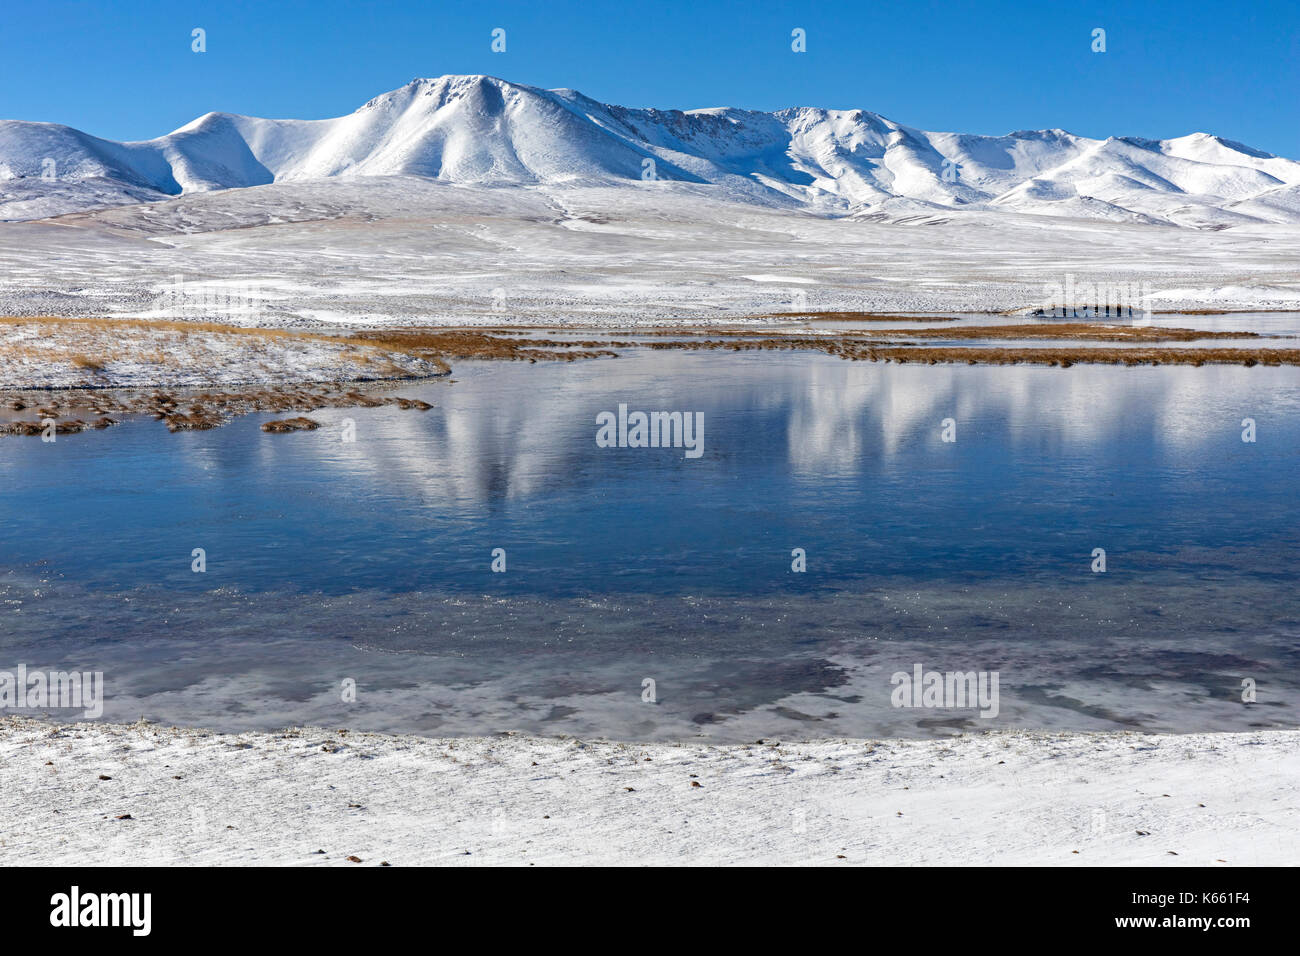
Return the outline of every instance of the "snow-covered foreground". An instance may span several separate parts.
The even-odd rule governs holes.
[[[740,746],[647,745],[517,736],[439,739],[309,729],[228,735],[150,725],[54,724],[12,716],[0,722],[0,864],[382,864],[845,864],[1246,865],[1295,863],[1300,846],[1300,739],[1295,731],[1187,735],[1000,733],[925,741],[836,739],[794,745],[771,741]]]

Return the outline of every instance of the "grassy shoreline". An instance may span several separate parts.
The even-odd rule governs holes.
[[[1249,330],[1206,330],[1180,327],[1071,321],[910,328],[800,329],[703,325],[593,330],[560,326],[410,327],[332,331],[254,328],[167,319],[100,319],[48,317],[0,317],[0,434],[40,435],[51,418],[60,435],[118,424],[115,414],[152,414],[174,431],[215,427],[236,416],[257,411],[309,412],[320,408],[388,404],[417,408],[413,400],[362,394],[360,384],[383,387],[450,376],[453,362],[463,359],[544,362],[614,358],[629,350],[809,351],[849,360],[905,364],[1032,365],[1067,368],[1078,364],[1300,366],[1300,348],[1263,343],[1293,339]],[[900,314],[818,313],[816,319],[912,320]],[[37,420],[14,419],[3,412],[35,409]],[[1189,345],[1248,339],[1251,345]],[[917,321],[945,322],[957,317],[929,316]],[[74,414],[84,407],[90,419]]]

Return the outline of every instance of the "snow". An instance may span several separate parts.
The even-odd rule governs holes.
[[[879,211],[898,199],[947,214],[989,210],[1212,228],[1259,222],[1300,223],[1300,208],[1284,191],[1300,186],[1300,163],[1202,133],[1161,141],[1128,137],[1093,140],[1056,129],[992,136],[919,130],[867,111],[799,107],[770,113],[730,108],[679,110],[636,109],[599,103],[574,90],[544,90],[491,77],[453,75],[420,80],[377,97],[349,115],[327,120],[275,120],[213,112],[154,140],[116,144],[58,124],[0,121],[0,219],[27,219],[208,191],[333,178],[420,176],[448,183],[518,187],[617,185],[620,189],[646,191],[662,180],[700,185],[716,200],[837,215]]]
[[[984,211],[928,215],[898,204],[871,218],[831,218],[800,210],[719,199],[705,186],[660,181],[636,188],[537,185],[517,188],[450,184],[423,177],[389,176],[296,182],[191,194],[158,202],[69,214],[49,221],[0,224],[0,315],[155,316],[176,276],[198,292],[224,282],[242,283],[262,306],[258,325],[303,328],[384,320],[391,324],[601,324],[732,321],[790,311],[995,312],[1041,306],[1051,288],[1066,284],[1139,284],[1165,312],[1187,307],[1295,309],[1300,286],[1300,227],[1284,224],[1248,224],[1221,231]],[[247,323],[232,310],[206,308],[203,294],[185,316],[208,321]],[[1241,289],[1236,299],[1213,292],[1217,289]]]
[[[1164,301],[1181,301],[1196,300],[1208,305],[1240,305],[1252,303],[1263,306],[1276,307],[1280,306],[1300,311],[1300,287],[1227,285],[1223,286],[1199,286],[1184,288],[1165,289],[1151,294],[1150,301],[1158,310]]]
[[[357,343],[324,341],[300,336],[266,337],[197,330],[184,332],[112,323],[94,329],[69,324],[52,325],[35,322],[3,326],[3,362],[0,366],[0,389],[171,388],[272,384],[278,386],[324,382],[356,382],[398,378],[424,378],[441,374],[441,368],[427,360],[381,348],[357,348]]]
[[[157,315],[161,288],[178,276],[201,287],[232,279],[254,285],[266,327],[309,327],[371,323],[418,324],[713,322],[791,311],[997,312],[1041,306],[1046,290],[1064,283],[1138,284],[1163,308],[1294,309],[1300,288],[1300,163],[1202,133],[1164,141],[1121,138],[1090,140],[1058,129],[993,136],[925,132],[862,110],[633,109],[598,103],[573,90],[542,90],[480,75],[414,81],[337,120],[273,120],[212,112],[157,140],[117,144],[51,123],[0,122],[0,217],[25,221],[0,224],[0,315]],[[242,317],[199,308],[191,317],[239,323]]]
[[[528,864],[1115,865],[1198,866],[1291,864],[1300,850],[1300,762],[1296,731],[1171,735],[1003,732],[920,741],[830,739],[790,745],[774,740],[738,746],[639,744],[509,735],[439,739],[302,728],[276,733],[219,734],[147,724],[55,724],[23,717],[0,718],[0,865],[253,864],[302,865]]]

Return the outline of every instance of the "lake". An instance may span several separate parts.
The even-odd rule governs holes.
[[[263,730],[298,724],[437,734],[525,731],[638,740],[917,736],[999,728],[1222,730],[1294,726],[1300,718],[1300,602],[1296,590],[1300,368],[927,366],[855,363],[816,353],[629,352],[616,359],[568,363],[454,362],[454,377],[395,389],[435,404],[429,412],[357,408],[316,412],[318,432],[263,434],[256,414],[211,431],[172,434],[148,418],[43,444],[36,438],[0,438],[0,669],[103,671],[108,686],[103,718]],[[893,676],[923,671],[998,673],[997,716],[968,707],[898,707]],[[676,410],[703,422],[699,457],[680,447],[598,447],[597,415]],[[1243,419],[1254,420],[1255,442],[1243,441]]]

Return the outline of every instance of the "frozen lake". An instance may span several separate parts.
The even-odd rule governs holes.
[[[572,363],[455,363],[454,380],[397,389],[436,404],[428,413],[364,408],[311,413],[325,426],[313,433],[266,435],[256,414],[211,431],[171,435],[150,419],[57,440],[0,439],[0,668],[102,670],[108,685],[104,716],[235,729],[313,723],[357,729],[462,734],[515,730],[644,739],[921,735],[990,728],[1222,730],[1294,726],[1300,717],[1300,602],[1296,589],[1300,370],[1289,368],[903,366],[846,362],[820,354],[632,352],[617,359]],[[891,674],[924,670],[999,672],[1000,712],[892,707]],[[689,458],[682,448],[597,447],[597,415],[617,408],[702,415],[702,454]],[[1242,680],[1256,682],[1257,702],[1242,702]],[[804,549],[807,571],[792,571],[793,549]],[[1093,572],[1095,548],[1106,549],[1106,572]],[[1241,440],[1245,418],[1255,421],[1256,442]],[[206,570],[192,571],[193,549],[204,549]],[[505,572],[491,570],[496,548],[505,550]],[[355,441],[344,442],[344,419],[355,422]]]

